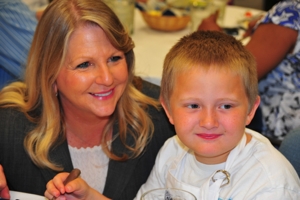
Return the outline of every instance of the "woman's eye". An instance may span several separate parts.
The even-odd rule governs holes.
[[[121,59],[121,57],[119,56],[114,56],[110,58],[109,61],[111,62],[115,62]]]
[[[89,62],[85,62],[80,64],[75,68],[82,68],[83,69],[88,67],[89,66]]]
[[[232,106],[227,104],[223,105],[219,108],[225,109],[229,109],[233,107]]]
[[[200,107],[196,104],[192,104],[187,106],[189,107],[187,108],[190,108],[195,109]]]

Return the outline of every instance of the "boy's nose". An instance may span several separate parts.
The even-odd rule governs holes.
[[[200,113],[200,118],[199,123],[200,127],[202,127],[208,129],[212,129],[218,127],[219,124],[218,123],[217,117],[215,112],[210,110],[204,110],[204,111]]]
[[[114,81],[113,75],[108,66],[107,65],[103,65],[99,67],[98,67],[96,71],[95,78],[95,82],[100,85],[102,85],[109,86],[113,84],[113,79]]]

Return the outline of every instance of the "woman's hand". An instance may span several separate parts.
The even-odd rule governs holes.
[[[52,199],[61,200],[76,200],[91,199],[108,200],[108,198],[107,198],[89,186],[84,180],[79,177],[65,185],[63,183],[66,179],[68,177],[69,173],[61,173],[57,175],[54,178],[48,182],[46,186],[47,190],[45,192],[45,197],[52,200]]]
[[[0,197],[6,199],[10,199],[9,190],[8,186],[7,185],[6,179],[4,173],[2,165],[0,165]]]

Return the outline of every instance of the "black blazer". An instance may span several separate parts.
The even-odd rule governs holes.
[[[36,126],[29,121],[23,113],[11,108],[0,108],[0,163],[3,167],[9,189],[12,190],[36,194],[43,195],[46,189],[46,183],[54,177],[58,172],[47,169],[42,169],[38,167],[32,162],[24,149],[23,141],[26,134]],[[170,124],[163,110],[158,111],[154,108],[150,106],[149,111],[155,127],[155,131],[153,137],[142,154],[137,159],[130,159],[124,162],[120,162],[112,160],[110,161],[108,171],[106,182],[103,194],[109,198],[126,200],[130,200],[134,198],[141,185],[146,182],[149,175],[154,164],[157,153],[166,140],[175,134],[174,128]],[[50,151],[50,159],[63,167],[65,172],[70,172],[73,168],[68,147],[67,140]],[[113,153],[121,155],[128,152],[118,137],[112,144]],[[129,136],[126,144],[133,144],[133,139]],[[115,125],[113,132],[114,136],[118,131],[118,127]]]

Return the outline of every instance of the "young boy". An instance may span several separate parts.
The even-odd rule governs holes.
[[[263,199],[300,199],[300,181],[295,171],[291,165],[270,143],[265,137],[258,133],[244,127],[250,123],[261,100],[257,94],[257,75],[254,57],[234,38],[220,32],[204,32],[199,31],[182,38],[168,53],[165,60],[161,85],[161,103],[167,114],[170,122],[174,125],[177,135],[167,141],[158,154],[155,165],[147,181],[138,192],[136,199],[139,200],[142,194],[150,190],[158,188],[179,188],[193,193],[198,200]]]

